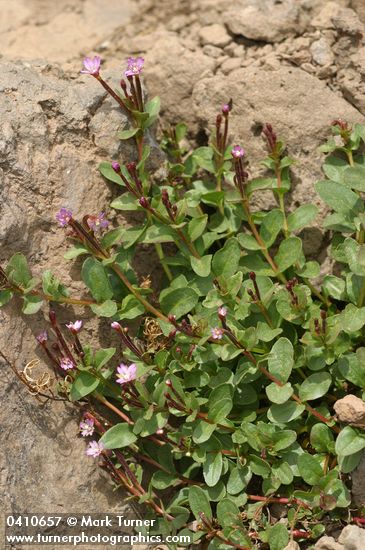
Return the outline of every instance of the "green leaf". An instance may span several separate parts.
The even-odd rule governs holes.
[[[310,434],[310,444],[317,452],[322,453],[334,453],[334,438],[332,433],[329,427],[322,423],[316,423],[312,428]]]
[[[216,424],[211,424],[199,419],[195,421],[195,425],[192,437],[194,442],[198,444],[204,443],[204,442],[209,440],[211,436],[214,432],[216,428]]]
[[[338,368],[342,376],[360,388],[365,389],[365,371],[364,367],[365,363],[365,348],[358,348],[356,351],[356,355],[351,353],[352,354],[346,354],[339,358],[338,363]]]
[[[29,315],[37,313],[39,311],[43,304],[43,300],[40,296],[36,295],[29,295],[29,294],[23,296],[23,303],[22,312]]]
[[[212,512],[209,500],[206,493],[203,489],[198,486],[190,486],[188,495],[189,505],[191,509],[193,514],[198,521],[201,519],[199,513],[203,513],[208,519],[212,519]]]
[[[148,227],[148,228],[143,238],[143,242],[148,244],[159,243],[174,242],[176,237],[176,233],[172,227],[161,224],[155,222],[152,226]]]
[[[139,316],[143,314],[145,311],[144,307],[138,299],[133,295],[130,294],[124,298],[121,307],[118,311],[118,315],[120,319],[134,319]]]
[[[28,284],[32,279],[32,275],[28,266],[26,257],[23,254],[17,253],[11,257],[5,271],[10,281],[14,283],[22,288],[26,288]]]
[[[334,210],[339,213],[346,214],[363,212],[364,208],[363,203],[356,193],[350,190],[349,188],[342,184],[330,181],[316,182],[315,187],[318,193],[324,202]]]
[[[273,375],[280,381],[284,383],[287,382],[291,372],[294,365],[294,352],[293,347],[290,341],[286,338],[280,337],[274,345],[268,357],[268,368],[269,372]]]
[[[223,461],[222,454],[219,452],[213,453],[215,452],[211,452],[207,454],[205,462],[203,464],[203,473],[204,479],[206,483],[209,487],[213,487],[217,484],[220,479],[222,473]]]
[[[340,326],[343,331],[350,334],[359,330],[365,325],[365,307],[359,308],[352,304],[348,304],[342,312],[340,313],[339,318]]]
[[[283,550],[288,545],[289,539],[289,534],[286,526],[280,523],[276,523],[276,524],[268,529],[268,539],[270,546],[270,550]]]
[[[84,263],[82,267],[82,278],[84,282],[97,302],[105,302],[113,297],[113,293],[106,270],[98,260],[90,257]]]
[[[268,248],[274,243],[279,233],[283,227],[284,219],[283,213],[278,209],[274,209],[264,216],[260,229],[260,235],[266,246]]]
[[[104,433],[100,440],[104,444],[106,449],[117,449],[126,447],[137,441],[137,436],[133,432],[131,426],[126,423],[118,423]]]
[[[131,192],[126,192],[121,195],[112,201],[110,206],[115,209],[125,211],[134,211],[139,210],[139,206],[138,202],[136,198]]]
[[[120,131],[118,134],[119,139],[124,140],[125,140],[129,139],[137,134],[140,130],[139,128],[130,128],[132,129]]]
[[[361,450],[365,448],[365,434],[359,430],[355,429],[350,426],[346,426],[340,433],[336,439],[335,448],[337,455],[348,456],[354,454]]]
[[[120,242],[123,236],[125,231],[125,227],[119,227],[110,231],[109,231],[102,237],[101,242],[102,247],[107,249],[116,244]]]
[[[298,261],[301,256],[302,252],[302,242],[299,237],[291,236],[281,242],[278,252],[274,259],[280,271],[283,272]]]
[[[293,389],[290,383],[287,383],[283,386],[279,386],[274,383],[270,383],[265,389],[267,395],[270,401],[274,403],[281,404],[286,402],[290,397],[293,393]]]
[[[219,251],[214,254],[212,264],[212,268],[215,275],[227,279],[235,274],[238,268],[240,257],[240,247],[238,242],[236,238],[229,238],[225,243],[223,247]]]
[[[333,275],[326,275],[323,280],[322,287],[326,294],[338,300],[344,300],[346,295],[346,282],[342,279]]]
[[[148,114],[149,112],[150,117],[157,117],[159,114],[161,105],[161,101],[159,96],[156,96],[153,98],[145,104],[145,110]]]
[[[314,220],[318,213],[318,208],[313,204],[307,204],[301,206],[292,213],[287,217],[288,228],[290,232],[296,231],[303,228],[307,226]]]
[[[188,222],[187,230],[188,236],[191,242],[193,242],[202,235],[206,227],[208,219],[208,217],[205,213],[204,215],[191,219],[189,223]]]
[[[107,300],[99,304],[91,304],[90,306],[91,310],[98,316],[101,317],[111,317],[117,313],[117,305],[115,301],[111,300]]]
[[[216,422],[220,422],[224,421],[232,409],[233,407],[232,396],[233,390],[231,384],[223,384],[215,388],[214,388],[210,395],[209,400],[209,406],[208,417],[210,421]]]
[[[107,348],[101,349],[96,351],[94,355],[94,364],[97,369],[99,369],[109,362],[109,361],[115,354],[116,350],[117,349],[113,347],[111,348]]]
[[[0,307],[5,305],[10,301],[13,296],[13,293],[9,290],[0,290]]]
[[[231,471],[227,484],[227,492],[232,495],[235,495],[243,491],[243,490],[248,484],[252,478],[252,474],[250,470],[247,466],[240,467],[236,466]]]
[[[124,185],[122,180],[120,176],[116,173],[112,167],[111,163],[107,162],[101,162],[99,165],[99,170],[102,175],[108,180],[118,184],[119,185]]]
[[[192,255],[190,259],[191,263],[191,266],[193,270],[198,276],[203,277],[208,277],[210,273],[211,269],[212,255],[207,255],[200,258],[196,258]]]
[[[269,420],[274,423],[280,423],[284,424],[289,422],[297,418],[302,414],[305,409],[305,405],[297,403],[293,401],[289,401],[283,404],[275,404],[270,407],[267,414]]]
[[[217,503],[217,517],[219,524],[223,527],[229,527],[236,524],[240,515],[240,511],[237,505],[233,501],[228,498],[225,498]]]
[[[81,255],[90,253],[87,248],[86,248],[80,243],[75,243],[75,245],[68,250],[64,255],[64,259],[69,260],[73,259]]]
[[[194,151],[193,156],[194,159],[199,166],[200,167],[214,174],[215,169],[213,161],[213,149],[208,146],[204,146],[200,147]]]
[[[343,174],[344,182],[347,185],[351,188],[358,191],[365,192],[365,166],[358,165],[356,166],[347,166],[345,169]]]
[[[327,372],[319,372],[311,375],[302,383],[299,389],[299,396],[301,400],[305,401],[317,399],[321,397],[327,393],[332,383],[332,379],[331,375]]]
[[[81,399],[87,395],[93,392],[98,386],[100,382],[98,378],[86,371],[80,371],[77,375],[71,386],[70,395],[71,401],[76,401]]]
[[[298,466],[300,474],[304,481],[310,485],[315,485],[319,483],[323,477],[324,473],[318,459],[308,453],[304,453],[298,456]]]
[[[187,287],[174,289],[168,288],[161,292],[160,299],[161,307],[164,313],[174,315],[179,318],[188,313],[196,306],[199,300],[198,294],[190,287]]]
[[[65,297],[69,296],[69,293],[66,288],[56,277],[50,270],[46,270],[42,275],[42,284],[43,290],[45,294],[50,296],[56,300]]]

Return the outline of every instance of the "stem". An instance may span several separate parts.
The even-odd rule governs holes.
[[[360,307],[363,305],[365,297],[365,277],[363,277],[363,280],[359,295],[358,302],[357,304],[359,308]]]
[[[252,217],[247,197],[243,195],[242,202],[243,208],[247,218],[247,221],[254,236],[261,249],[262,252],[266,260],[274,272],[276,277],[282,282],[285,283],[287,282],[286,277],[280,272],[273,259],[272,259],[266,246],[258,232]]]
[[[153,306],[146,300],[142,297],[138,291],[134,289],[128,279],[122,271],[117,264],[113,263],[110,266],[117,275],[128,289],[135,297],[145,308],[148,311],[160,319],[166,322],[170,323],[169,319],[159,310]]]
[[[283,223],[283,225],[284,235],[286,239],[289,235],[288,226],[286,215],[284,201],[284,197],[281,193],[279,195],[279,199],[280,209],[283,214],[284,218]]]
[[[165,263],[165,259],[163,249],[161,243],[155,243],[155,249],[161,264],[167,277],[170,282],[174,279],[168,265]]]

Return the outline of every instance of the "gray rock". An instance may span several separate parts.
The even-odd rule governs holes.
[[[239,0],[228,8],[224,15],[224,20],[230,32],[235,35],[241,35],[251,40],[267,42],[280,42],[289,36],[294,34],[301,28],[303,28],[301,18],[302,13],[298,4],[295,0],[284,0],[283,2],[277,3],[272,0]]]
[[[352,484],[351,492],[352,496],[352,500],[355,505],[362,508],[365,504],[365,454],[363,453],[361,457],[360,461],[357,467],[351,472]]]
[[[344,550],[363,550],[365,547],[365,530],[355,525],[347,525],[342,531],[339,537],[338,541],[344,545]]]
[[[334,55],[330,46],[326,39],[322,37],[319,40],[315,41],[311,44],[310,51],[311,52],[313,61],[319,65],[323,66],[328,65],[332,63],[334,59]]]
[[[345,550],[345,547],[341,544],[335,541],[334,537],[324,536],[319,539],[316,543],[314,547],[314,550]]]

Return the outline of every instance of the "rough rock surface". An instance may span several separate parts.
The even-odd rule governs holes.
[[[116,130],[127,122],[91,77],[79,77],[80,56],[99,52],[105,60],[106,71],[116,86],[126,56],[139,53],[146,57],[145,81],[151,95],[160,94],[163,101],[162,126],[183,120],[189,123],[191,141],[204,142],[220,105],[232,96],[234,103],[231,133],[233,139],[244,144],[249,154],[252,172],[256,175],[255,163],[265,152],[259,133],[263,122],[271,122],[287,143],[289,152],[300,162],[293,168],[295,187],[288,201],[290,206],[317,200],[312,183],[321,176],[318,145],[328,134],[328,123],[339,116],[353,122],[364,122],[365,108],[364,22],[365,9],[363,0],[237,0],[233,6],[218,0],[60,0],[54,3],[43,0],[0,0],[2,48],[0,81],[2,130],[0,140],[0,262],[17,250],[26,252],[37,273],[47,265],[56,270],[63,245],[63,235],[54,225],[54,211],[62,205],[71,206],[76,214],[101,210],[114,191],[103,182],[97,171],[98,162],[107,158],[132,158],[135,152],[125,142],[122,149],[114,139]],[[73,438],[77,430],[74,411],[59,404],[50,404],[43,410],[15,381],[8,367],[1,365],[3,399],[0,419],[7,450],[0,458],[1,509],[18,511],[33,502],[33,511],[68,511],[71,501],[75,511],[119,509],[119,499],[95,470],[93,463],[83,457],[84,443]],[[12,317],[8,309],[0,312],[0,348],[21,367],[34,357],[34,336],[43,325],[43,313],[34,318]],[[315,547],[329,550],[360,549],[351,542],[352,532],[359,536],[358,527],[350,526],[342,539],[318,542]],[[323,253],[325,242],[315,227],[305,240],[307,251],[317,257]],[[364,503],[365,488],[359,481],[362,461],[353,476],[354,501]],[[105,328],[93,326],[94,333],[102,340],[105,336]],[[263,195],[257,203],[270,209],[270,201]],[[65,266],[58,273],[69,284],[68,270]],[[64,315],[73,316],[73,310],[69,308]],[[71,289],[79,290],[76,282]]]
[[[348,424],[355,426],[365,428],[365,402],[361,399],[353,395],[347,395],[342,399],[338,400],[334,405],[334,409],[336,413],[339,420]]]

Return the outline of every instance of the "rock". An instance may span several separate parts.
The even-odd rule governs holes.
[[[296,33],[302,26],[301,16],[303,13],[295,0],[284,0],[283,2],[277,3],[270,0],[238,0],[232,7],[227,9],[224,16],[224,20],[230,32],[235,35],[244,37],[251,40],[267,42],[271,43],[276,42],[280,42],[287,37]]]
[[[217,59],[222,54],[222,50],[219,48],[208,44],[204,46],[203,49],[204,54],[210,57]]]
[[[365,24],[365,5],[363,1],[364,0],[352,0],[351,3],[351,7],[355,10],[359,17],[360,21],[364,24]]]
[[[223,26],[219,24],[213,24],[208,26],[202,27],[199,32],[200,41],[202,45],[210,44],[214,46],[222,48],[231,42],[232,39]]]
[[[75,5],[66,10],[62,2],[42,2],[42,7],[38,8],[38,4],[17,0],[17,3],[1,2],[1,19],[0,28],[3,41],[1,54],[13,59],[47,59],[47,61],[56,61],[63,63],[77,56],[81,56],[83,52],[87,53],[99,42],[110,34],[119,26],[128,22],[136,7],[133,0],[123,0],[117,3],[113,0],[86,0],[79,4],[79,11]],[[82,27],[83,32],[79,32]]]
[[[314,547],[314,550],[345,550],[345,547],[337,542],[335,540],[333,537],[325,536],[319,539],[316,543]]]
[[[241,59],[239,58],[229,58],[223,62],[220,68],[221,70],[224,74],[228,74],[234,70],[239,68],[241,65]]]
[[[341,9],[337,14],[332,17],[333,24],[336,30],[340,31],[342,33],[352,35],[364,35],[364,26],[360,20],[357,14],[354,10],[350,9]]]
[[[289,544],[282,550],[300,550],[300,548],[299,544],[295,541],[290,541]]]
[[[240,143],[246,148],[250,165],[254,170],[250,173],[256,176],[259,162],[266,154],[264,142],[259,135],[260,129],[265,122],[271,122],[278,135],[288,144],[289,155],[296,158],[297,162],[293,167],[293,173],[297,182],[291,194],[292,203],[302,204],[310,201],[320,206],[321,203],[312,183],[322,178],[321,165],[322,158],[317,148],[330,134],[329,128],[331,121],[341,113],[341,117],[350,121],[364,123],[364,118],[342,98],[332,91],[322,82],[298,68],[281,66],[277,71],[265,70],[265,67],[255,68],[251,66],[234,71],[223,80],[219,75],[203,79],[194,87],[193,100],[196,114],[201,120],[205,127],[211,127],[220,104],[227,100],[227,89],[233,100],[233,110],[231,116],[230,134],[233,142]],[[270,209],[271,193],[262,192],[255,198],[256,204],[264,209]],[[253,137],[254,131],[257,137]]]
[[[356,71],[347,71],[341,73],[340,86],[342,92],[345,98],[358,109],[361,113],[365,114],[365,84],[360,74]]]
[[[313,18],[311,22],[311,26],[316,29],[333,29],[334,26],[332,18],[338,15],[341,10],[341,6],[336,1],[330,1],[325,4],[317,15]]]
[[[347,525],[342,531],[339,537],[338,541],[344,545],[344,550],[363,550],[365,547],[365,530],[355,525]]]
[[[365,402],[361,399],[353,395],[346,395],[345,397],[335,402],[334,409],[337,415],[338,419],[342,422],[356,426],[361,427],[365,427]]]
[[[352,487],[351,491],[352,495],[352,501],[356,506],[361,507],[365,505],[365,454],[362,454],[360,461],[357,467],[351,473],[352,483]]]
[[[333,53],[329,44],[325,38],[320,38],[319,40],[315,41],[311,44],[310,51],[311,52],[313,61],[319,65],[324,66],[329,65],[333,62],[334,58]]]
[[[205,76],[211,75],[216,63],[214,59],[206,55],[200,50],[193,52],[185,48],[184,44],[174,33],[161,32],[151,35],[154,46],[146,52],[146,67],[144,73],[147,87],[151,96],[163,94],[162,115],[171,123],[176,123],[181,121],[195,123],[192,111],[191,96],[194,85]]]
[[[2,445],[0,460],[0,507],[6,513],[27,513],[44,514],[89,513],[93,514],[105,512],[123,514],[131,513],[130,506],[124,504],[125,496],[121,490],[113,492],[113,484],[108,475],[98,468],[98,462],[85,456],[86,443],[78,434],[79,413],[75,407],[58,402],[51,402],[42,407],[38,401],[28,393],[24,386],[16,380],[13,371],[0,359],[0,373],[1,377],[0,392],[2,405],[1,412],[1,433],[6,445]],[[14,340],[17,349],[23,344],[20,354],[23,359],[27,356],[22,351],[29,348],[29,339],[33,340],[30,331],[26,330]],[[46,545],[49,550],[57,550],[57,546]],[[40,372],[45,370],[44,364],[40,366]],[[19,360],[18,366],[26,364]],[[100,550],[108,548],[103,545]]]
[[[81,76],[75,81],[66,80],[64,75],[27,64],[1,61],[0,81],[2,133],[0,143],[1,155],[0,220],[1,264],[17,251],[23,252],[29,259],[35,274],[39,275],[45,265],[56,272],[58,277],[71,287],[71,293],[81,295],[82,284],[70,281],[69,272],[71,265],[61,259],[66,249],[64,232],[56,226],[54,215],[60,206],[69,206],[76,215],[99,212],[108,204],[111,193],[97,169],[98,162],[110,158],[107,150],[111,136],[115,138],[118,129],[126,124],[126,118],[93,78]],[[84,456],[85,442],[77,438],[78,410],[58,402],[49,404],[43,408],[16,379],[9,367],[0,362],[1,407],[0,418],[2,436],[8,444],[2,446],[0,461],[0,508],[7,512],[91,512],[120,511],[124,497],[113,493],[112,484],[99,474],[95,463]],[[35,337],[45,325],[42,312],[30,317],[19,314],[12,306],[0,310],[0,349],[22,369],[37,354]],[[134,149],[128,143],[116,144],[113,150],[115,158],[123,159],[122,150],[128,155],[134,155]],[[76,314],[73,308],[67,307],[63,312],[62,320],[74,319]],[[42,355],[41,371],[47,369]],[[78,313],[87,319],[88,314],[79,309]],[[98,335],[97,325],[89,323]],[[97,346],[97,336],[93,339]]]

